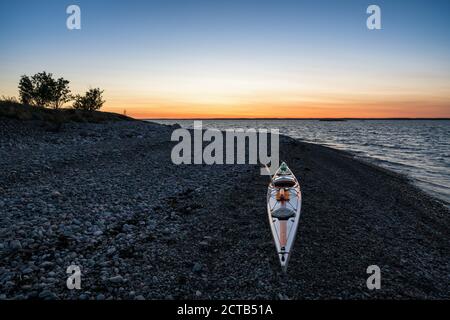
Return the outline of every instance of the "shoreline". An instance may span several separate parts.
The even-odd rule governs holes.
[[[303,187],[303,210],[296,242],[288,271],[288,283],[281,274],[270,233],[265,205],[268,176],[259,176],[259,167],[251,165],[173,165],[170,160],[172,127],[141,121],[94,124],[68,123],[60,133],[48,132],[35,121],[24,122],[0,118],[0,164],[4,170],[0,174],[0,299],[180,299],[372,299],[449,298],[450,246],[450,211],[442,203],[411,184],[406,176],[358,159],[348,152],[280,136],[281,159],[286,160]],[[74,263],[82,266],[82,290],[76,292],[65,289],[66,267]],[[370,291],[365,286],[367,266],[379,264],[382,274],[382,290]]]
[[[304,143],[307,143],[320,146],[334,150],[342,152],[362,163],[363,163],[372,167],[375,169],[379,169],[383,171],[388,174],[396,175],[406,180],[410,185],[410,186],[415,188],[420,192],[425,194],[441,204],[446,208],[450,209],[450,203],[440,198],[432,192],[428,190],[424,187],[419,186],[418,180],[411,176],[405,173],[396,171],[377,163],[377,162],[384,162],[380,160],[366,155],[359,155],[356,151],[340,149],[331,145],[316,143],[305,141],[301,139],[293,138],[294,139]],[[383,161],[389,164],[391,163],[387,161]]]
[[[302,142],[315,144],[349,153],[359,160],[365,162],[371,163],[374,165],[405,176],[413,185],[439,201],[445,206],[450,209],[450,200],[449,195],[444,194],[442,190],[436,190],[434,182],[431,178],[425,178],[419,174],[423,174],[422,168],[418,166],[414,166],[416,172],[405,172],[404,165],[401,161],[397,161],[391,157],[389,160],[377,158],[369,154],[369,150],[359,149],[351,145],[341,144],[341,147],[333,144],[322,141],[316,141],[295,136],[295,134],[289,135],[285,133],[281,135],[285,135]],[[177,123],[176,120],[171,119],[168,123],[163,123],[166,121],[160,120],[154,120],[159,124],[166,124]],[[437,185],[441,188],[445,188],[445,185],[439,184]],[[314,121],[318,121],[321,119],[310,119]],[[222,125],[219,130],[225,130]],[[426,121],[431,119],[422,119]],[[148,122],[152,120],[143,120]],[[209,125],[205,128],[211,128]],[[393,119],[385,119],[389,121]],[[298,120],[305,120],[303,119],[295,119]],[[416,156],[420,156],[418,153]],[[190,126],[185,127],[189,128]]]

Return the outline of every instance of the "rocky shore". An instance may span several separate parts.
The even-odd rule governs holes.
[[[136,121],[121,121],[110,123],[66,123],[60,132],[49,130],[39,122],[0,118],[0,299],[353,299],[427,299],[450,298],[450,211],[440,203],[409,184],[406,178],[358,160],[347,153],[282,137],[280,142],[281,154],[302,183],[303,211],[294,252],[286,276],[281,273],[268,225],[265,201],[268,177],[259,175],[259,167],[251,165],[173,165],[170,158],[172,127]],[[366,286],[368,265],[378,265],[381,270],[381,290],[369,291]],[[81,290],[68,290],[66,268],[77,264],[81,269]]]

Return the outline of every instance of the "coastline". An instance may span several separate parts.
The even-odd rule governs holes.
[[[450,248],[450,211],[442,203],[410,184],[406,177],[354,157],[351,153],[280,136],[281,159],[286,160],[302,184],[303,208],[296,243],[286,278],[281,274],[268,226],[265,200],[268,177],[259,175],[259,167],[250,165],[173,165],[170,160],[172,127],[141,121],[93,124],[69,123],[58,133],[48,131],[37,122],[0,118],[0,195],[0,298],[85,299],[351,299],[387,298],[402,299],[449,298]],[[82,291],[70,291],[65,288],[66,269],[71,263],[82,266]],[[382,273],[382,290],[370,291],[366,288],[366,268],[373,264],[380,266]]]
[[[317,120],[306,121],[298,120],[291,124],[267,121],[263,122],[254,121],[207,121],[204,128],[215,128],[222,130],[229,128],[284,128],[280,133],[303,142],[307,142],[349,152],[359,159],[401,174],[407,177],[417,187],[431,196],[440,200],[450,209],[450,178],[446,171],[447,166],[444,159],[446,153],[445,142],[435,143],[440,139],[445,139],[442,130],[450,123],[440,121],[435,126],[427,120],[421,125],[416,119],[412,125],[402,123],[402,135],[392,136],[396,130],[392,120],[388,120],[384,125],[375,120],[376,124],[358,121],[347,124],[335,126],[333,122],[329,128],[327,120],[323,125]],[[178,124],[185,128],[192,128],[192,122],[186,120],[182,121],[166,120],[167,121],[157,120],[157,123],[169,125]],[[434,132],[428,132],[426,128],[431,126]],[[416,139],[412,138],[415,134],[421,137]],[[358,137],[351,137],[354,133]],[[380,130],[379,134],[375,133]]]

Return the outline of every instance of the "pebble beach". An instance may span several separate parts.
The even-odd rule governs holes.
[[[66,123],[59,132],[50,131],[42,122],[0,118],[0,299],[79,299],[83,300],[212,299],[450,299],[450,212],[442,203],[416,188],[403,176],[357,159],[348,153],[282,136],[280,140],[280,158],[286,161],[301,183],[303,196],[302,214],[296,242],[287,274],[281,272],[271,236],[266,209],[267,176],[261,176],[258,165],[173,165],[170,156],[174,143],[169,140],[175,127],[140,121],[124,121],[97,123]],[[66,268],[71,265],[81,266],[81,290],[68,290]],[[375,264],[381,268],[381,290],[368,290],[366,268]]]

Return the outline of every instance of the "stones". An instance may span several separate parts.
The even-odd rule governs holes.
[[[200,273],[203,269],[203,268],[202,264],[201,264],[197,262],[193,265],[192,271],[195,273]]]
[[[62,194],[58,191],[54,191],[51,193],[51,197],[54,198],[58,198],[62,196]]]
[[[54,264],[53,262],[49,261],[45,261],[41,263],[40,266],[42,268],[48,268],[53,266]]]
[[[27,268],[26,268],[22,270],[22,274],[26,275],[27,274],[33,273],[33,269],[29,267]]]
[[[17,251],[22,249],[22,245],[20,241],[18,240],[12,240],[9,244],[9,248],[13,251]]]
[[[266,219],[265,196],[268,179],[261,177],[257,166],[227,165],[173,165],[170,160],[172,128],[135,122],[131,123],[97,124],[69,123],[56,139],[31,124],[15,123],[0,139],[0,158],[3,165],[0,202],[0,299],[78,299],[83,300],[136,299],[273,299],[362,298],[374,295],[365,291],[365,270],[368,264],[380,260],[389,288],[376,293],[379,298],[404,297],[417,298],[446,296],[448,284],[445,271],[449,260],[439,232],[433,233],[428,230],[446,230],[447,212],[429,206],[427,199],[413,192],[406,186],[395,188],[398,179],[393,180],[378,172],[327,149],[311,146],[316,152],[299,150],[294,142],[289,150],[302,160],[292,165],[304,182],[305,204],[300,226],[299,239],[295,246],[288,271],[288,284],[281,272]],[[81,290],[68,290],[66,269],[71,263],[81,267]],[[430,224],[428,228],[417,228],[417,212]],[[389,281],[402,278],[407,267],[412,281]],[[377,193],[369,188],[371,178],[377,178]],[[128,130],[135,132],[131,138],[123,139],[120,134]],[[394,196],[395,203],[379,200],[392,198],[392,190],[403,190]],[[311,168],[306,177],[302,177],[302,166]],[[86,138],[79,138],[80,129],[90,133]],[[380,243],[386,245],[373,251],[367,250]],[[333,172],[335,160],[339,166],[339,173]],[[358,174],[368,174],[363,184]],[[420,200],[420,205],[412,203],[408,199]],[[5,127],[0,117],[0,132]],[[142,135],[145,139],[137,141],[136,135]],[[23,146],[23,151],[15,147],[18,143]],[[422,284],[427,281],[425,294]],[[440,216],[441,226],[435,222]],[[401,265],[390,265],[393,260]]]
[[[114,284],[120,284],[124,282],[124,278],[120,275],[118,275],[116,276],[111,277],[107,280],[110,282]]]
[[[123,232],[127,233],[132,231],[133,230],[133,226],[128,224],[124,224],[122,228]]]
[[[288,297],[282,293],[278,293],[277,297],[278,297],[279,300],[288,300]]]
[[[89,296],[87,294],[83,293],[79,295],[79,300],[88,300],[89,298]]]
[[[54,300],[58,298],[57,295],[49,290],[45,290],[40,293],[39,293],[38,297],[41,299],[48,300]]]

